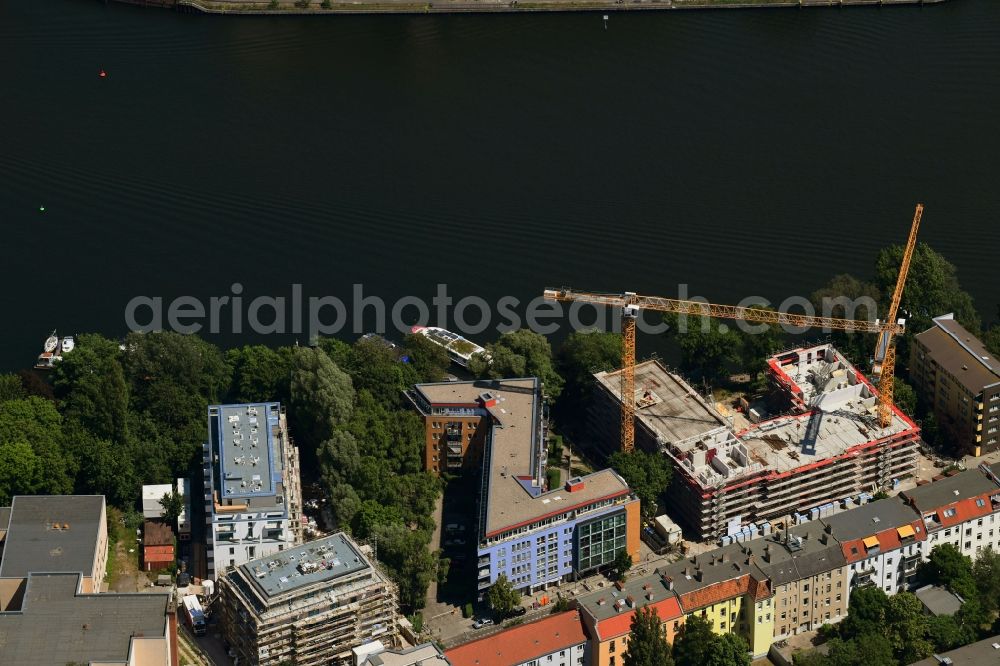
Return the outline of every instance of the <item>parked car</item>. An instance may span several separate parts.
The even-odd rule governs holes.
[[[480,619],[473,622],[473,628],[478,630],[486,626],[493,625],[494,621],[488,618]]]
[[[513,609],[510,614],[513,617],[519,617],[525,615],[528,609],[522,606],[518,606]]]

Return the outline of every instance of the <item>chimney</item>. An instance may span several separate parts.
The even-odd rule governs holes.
[[[615,582],[615,587],[621,592],[624,588],[624,582],[620,580],[619,580]]]
[[[825,527],[824,531],[828,534],[832,534],[832,526],[828,524]]]
[[[695,576],[695,580],[699,582],[701,582],[703,578],[703,574],[701,570],[700,569],[696,572]]]
[[[820,543],[826,545],[828,542],[829,537],[827,533],[824,532],[820,537]]]

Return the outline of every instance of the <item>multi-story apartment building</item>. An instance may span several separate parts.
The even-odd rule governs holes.
[[[208,411],[209,436],[204,446],[206,549],[208,577],[214,577],[232,567],[293,547],[302,542],[302,502],[299,469],[299,455],[289,436],[284,412],[278,403],[209,406]]]
[[[774,597],[771,582],[760,568],[752,548],[744,544],[734,544],[711,552],[691,557],[658,569],[669,589],[676,594],[685,619],[697,614],[708,621],[717,634],[736,633],[745,639],[754,658],[765,656],[772,642],[774,631]]]
[[[953,439],[961,451],[976,456],[1000,449],[1000,363],[981,343],[949,314],[934,319],[932,327],[914,337],[910,355],[910,377],[917,391],[934,413],[942,430]]]
[[[515,626],[484,638],[466,643],[446,651],[445,655],[452,666],[590,666],[588,640],[583,631],[579,612],[572,610],[548,616],[539,620]]]
[[[984,467],[959,473],[941,480],[904,491],[901,496],[922,518],[928,538],[923,542],[925,559],[936,545],[950,543],[963,554],[974,558],[985,548],[990,547],[1000,553],[1000,520],[996,519],[1000,507],[1000,485],[992,468]],[[1000,471],[1000,464],[995,466]]]
[[[627,650],[632,620],[636,609],[647,606],[657,613],[667,641],[672,644],[684,619],[677,596],[667,585],[663,577],[658,572],[641,576],[630,577],[624,582],[616,583],[614,589],[599,590],[577,598],[575,602],[590,643],[590,666],[622,666],[624,654]]]
[[[639,501],[623,479],[609,468],[548,488],[546,426],[541,385],[536,377],[495,381],[457,382],[420,385],[419,393],[429,404],[463,406],[484,411],[476,431],[481,430],[482,446],[477,455],[480,478],[477,519],[478,561],[478,588],[482,593],[503,574],[517,589],[533,591],[576,575],[607,567],[623,549],[637,559],[639,550]]]
[[[239,663],[251,666],[273,666],[288,663],[304,666],[352,664],[354,648],[375,640],[389,648],[399,646],[396,587],[374,564],[362,548],[343,533],[333,535],[244,563],[219,578],[223,633],[238,655]]]
[[[104,495],[85,496],[14,496],[9,511],[9,521],[0,564],[0,610],[7,608],[12,598],[22,594],[28,575],[33,572],[67,572],[80,574],[80,593],[87,594],[100,592],[106,571],[108,547],[107,515]]]
[[[898,496],[874,502],[821,519],[826,531],[839,542],[850,571],[850,591],[858,587],[873,586],[881,588],[889,595],[908,590],[914,585],[917,567],[922,558],[927,532],[919,515]]]
[[[799,633],[815,630],[826,623],[837,623],[846,616],[849,599],[849,570],[840,545],[820,523],[813,521],[747,543],[759,566],[770,579],[774,595],[774,639],[779,640]]]
[[[490,408],[496,406],[496,397],[488,390],[473,392],[466,390],[467,381],[458,386],[453,381],[443,383],[419,384],[406,394],[422,418],[425,430],[424,463],[426,470],[435,474],[446,472],[455,474],[469,471],[478,472],[480,459],[491,420]]]
[[[176,663],[176,618],[169,605],[171,595],[153,593],[131,594],[100,593],[106,567],[108,543],[106,506],[104,496],[16,496],[10,508],[0,508],[0,664],[100,664],[110,666],[169,666]]]
[[[669,491],[672,513],[701,539],[735,534],[766,521],[775,524],[792,524],[799,515],[878,488],[887,488],[914,473],[919,430],[909,418],[894,407],[891,425],[880,429],[875,418],[877,394],[873,386],[830,344],[790,350],[768,360],[769,376],[786,398],[785,413],[760,420],[738,431],[690,386],[655,360],[636,365],[636,445],[648,451],[660,451],[674,462],[675,475]],[[603,433],[609,447],[616,445],[620,410],[620,372],[596,373],[596,393],[591,418],[596,433]]]

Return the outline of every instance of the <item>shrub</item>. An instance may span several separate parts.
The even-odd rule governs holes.
[[[471,618],[474,614],[472,603],[471,602],[464,605],[463,610],[463,618]]]

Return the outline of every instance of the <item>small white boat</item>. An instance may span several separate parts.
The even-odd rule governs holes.
[[[75,341],[72,335],[67,337],[63,338],[61,342],[61,349],[63,354],[66,354],[72,351],[75,347]]]
[[[471,357],[476,354],[484,354],[488,360],[490,358],[485,349],[457,334],[439,327],[427,327],[418,325],[411,328],[411,333],[421,335],[427,338],[432,342],[444,348],[452,362],[467,369]]]
[[[55,329],[50,336],[46,339],[42,350],[46,353],[54,353],[59,343],[59,339],[58,338]]]

